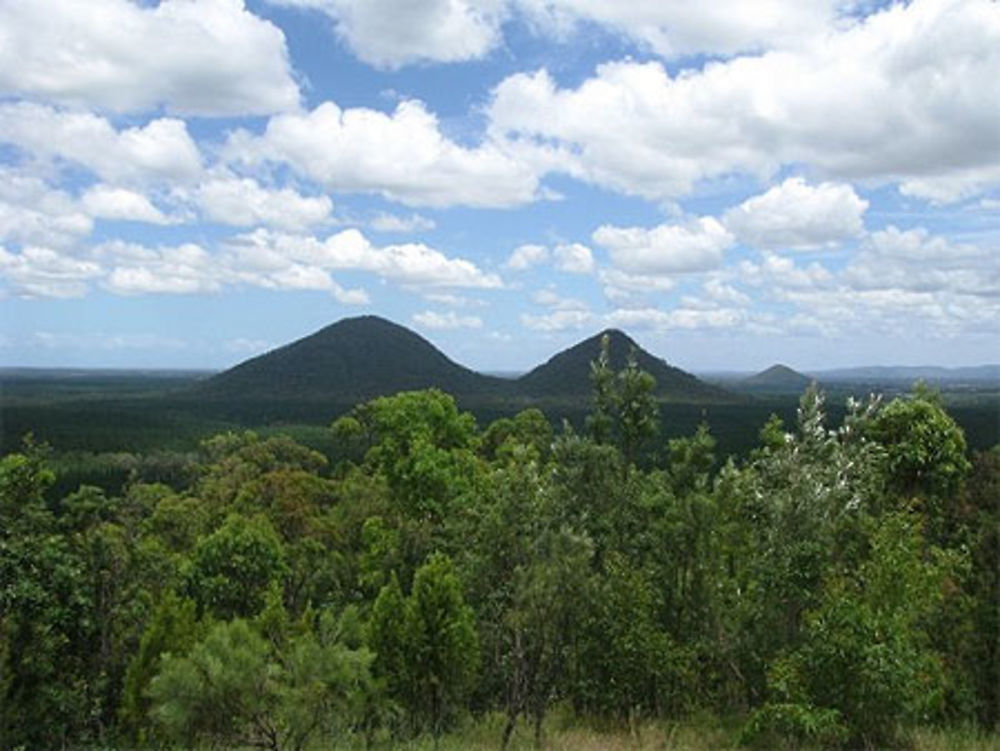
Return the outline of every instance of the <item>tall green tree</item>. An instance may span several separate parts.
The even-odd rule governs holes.
[[[417,571],[406,610],[406,642],[409,648],[407,671],[415,690],[413,710],[426,721],[436,740],[460,708],[473,683],[479,664],[478,642],[473,611],[465,603],[460,582],[450,558],[436,553]]]
[[[596,444],[615,444],[623,454],[625,470],[639,460],[643,449],[657,433],[659,428],[658,406],[655,397],[656,382],[653,376],[638,367],[634,348],[629,352],[625,366],[617,375],[611,367],[609,351],[610,339],[606,334],[601,341],[601,348],[596,359],[591,362],[591,411],[586,420],[588,434]]]
[[[780,651],[793,647],[801,640],[804,614],[816,606],[827,567],[839,563],[849,565],[863,556],[866,542],[859,525],[866,514],[880,510],[884,496],[883,454],[880,447],[865,438],[866,427],[878,405],[853,403],[841,429],[827,428],[823,394],[812,385],[801,398],[796,431],[778,437],[774,445],[757,452],[752,462],[741,470],[725,471],[720,478],[719,501],[729,518],[726,544],[730,577],[726,610],[731,616],[729,628],[737,655],[733,660],[746,687],[748,704],[757,705],[767,694],[767,665]]]
[[[657,715],[669,700],[667,692],[673,659],[673,642],[659,624],[660,592],[649,572],[633,567],[622,555],[609,555],[604,570],[592,576],[588,593],[590,605],[582,616],[581,635],[577,641],[574,658],[574,703],[594,715],[614,718],[631,726],[642,717]]]
[[[804,740],[809,740],[809,721],[829,734],[839,724],[839,734],[852,746],[870,749],[894,746],[900,741],[904,727],[933,710],[933,706],[943,698],[944,678],[940,656],[934,651],[928,630],[929,616],[942,606],[944,585],[958,560],[935,548],[926,556],[924,540],[917,524],[907,514],[891,513],[869,520],[871,555],[852,572],[831,571],[824,582],[819,602],[806,614],[803,641],[777,659],[772,668],[772,703],[750,722],[758,732],[776,717],[800,716],[805,725],[790,728]]]
[[[531,448],[535,460],[545,462],[549,459],[554,436],[552,426],[541,411],[535,407],[520,412],[512,418],[500,418],[491,423],[481,436],[480,451],[487,460],[494,461],[508,456],[515,446],[526,446]]]
[[[56,478],[47,463],[45,449],[28,441],[23,452],[10,454],[0,459],[0,747],[58,747],[78,738],[91,738],[88,698],[84,690],[93,629],[89,618],[92,607],[85,566],[59,529],[45,502],[44,493]]]
[[[388,583],[382,588],[373,604],[366,631],[366,642],[374,654],[372,673],[377,689],[384,694],[385,701],[399,707],[414,706],[417,700],[413,681],[410,674],[410,646],[407,625],[407,603],[394,572]],[[399,728],[392,729],[398,733]]]
[[[964,433],[942,406],[939,394],[919,385],[911,396],[895,399],[884,407],[871,422],[869,433],[886,451],[889,486],[902,499],[918,501],[924,513],[931,539],[945,545],[956,542],[960,524],[958,504],[970,466]]]
[[[630,467],[639,461],[644,449],[659,432],[659,418],[658,407],[655,397],[656,382],[653,376],[638,367],[634,349],[629,352],[625,367],[617,375],[620,444],[626,468]]]
[[[233,513],[220,528],[199,540],[192,555],[187,575],[187,589],[203,611],[222,619],[253,616],[263,607],[265,595],[274,582],[282,583],[287,571],[284,547],[272,526],[264,517],[247,518]]]
[[[973,686],[976,719],[983,727],[997,729],[1000,725],[1000,445],[974,455],[966,489],[966,525],[973,533],[969,536],[970,568],[966,588],[972,599],[972,633],[967,635],[960,658]]]
[[[178,597],[173,591],[167,591],[152,613],[141,637],[138,648],[128,665],[124,680],[124,686],[119,714],[125,733],[137,742],[145,743],[151,740],[148,725],[148,713],[150,709],[149,686],[153,678],[159,672],[163,655],[170,654],[181,658],[186,655],[203,634],[203,623],[198,621],[195,601]]]
[[[568,694],[574,648],[587,607],[589,563],[592,553],[589,540],[564,528],[543,530],[530,544],[530,559],[515,567],[511,578],[512,590],[511,599],[499,623],[501,634],[499,651],[504,679],[503,700],[507,718],[502,741],[504,748],[509,743],[519,715],[531,718],[536,747],[541,747],[543,722],[551,703]]]
[[[453,502],[474,487],[478,462],[475,455],[476,443],[476,425],[471,414],[459,411],[453,398],[436,389],[422,391],[404,392],[370,401],[355,410],[355,417],[371,437],[372,443],[365,460],[369,468],[384,477],[401,511],[412,518],[423,517],[437,523],[447,518]]]

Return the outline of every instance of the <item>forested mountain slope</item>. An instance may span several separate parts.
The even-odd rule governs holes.
[[[274,400],[332,398],[342,402],[389,395],[407,390],[437,387],[461,399],[585,399],[590,392],[590,364],[600,352],[602,338],[608,336],[610,364],[613,369],[623,368],[630,351],[634,351],[638,367],[650,373],[657,380],[657,398],[679,402],[727,402],[737,398],[720,388],[712,386],[648,353],[621,331],[607,329],[553,356],[549,361],[516,380],[483,375],[454,362],[424,338],[409,329],[374,315],[341,320],[311,335],[247,361],[213,377],[198,386],[199,394],[228,399]]]
[[[712,402],[733,400],[734,396],[720,388],[704,383],[694,376],[647,352],[625,333],[616,329],[609,329],[593,336],[555,355],[549,360],[518,379],[517,386],[522,393],[534,396],[561,397],[586,397],[591,391],[590,365],[600,351],[602,339],[608,337],[609,363],[612,369],[619,370],[624,367],[630,352],[634,350],[637,367],[653,375],[657,383],[656,394],[659,398],[675,401],[703,401]]]
[[[511,391],[510,381],[477,373],[454,362],[425,339],[409,329],[375,315],[344,319],[308,336],[240,364],[211,378],[198,388],[202,393],[231,398],[253,397],[266,399],[332,397],[338,399],[364,399],[413,389],[438,388],[457,395],[477,394],[502,394]]]

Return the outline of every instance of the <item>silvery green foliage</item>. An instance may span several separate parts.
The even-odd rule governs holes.
[[[842,425],[834,430],[826,426],[825,395],[814,384],[803,394],[797,414],[797,431],[784,435],[782,444],[758,457],[751,467],[757,497],[770,496],[772,512],[801,512],[830,520],[863,508],[874,510],[881,502],[884,479],[884,450],[875,442],[867,438],[868,428],[881,406],[880,398],[873,396],[863,402],[852,397],[847,400],[847,414]]]
[[[728,542],[735,562],[728,592],[742,674],[747,678],[751,693],[763,699],[767,688],[766,667],[775,656],[799,642],[805,613],[815,607],[825,573],[833,566],[848,566],[862,555],[865,545],[860,523],[866,514],[879,511],[884,501],[883,451],[865,437],[865,427],[878,409],[878,399],[848,403],[848,415],[840,429],[827,428],[823,394],[813,385],[802,396],[794,432],[781,433],[773,420],[766,428],[765,445],[743,469],[728,467],[721,473],[717,487],[719,499],[734,518],[733,529],[738,530]]]

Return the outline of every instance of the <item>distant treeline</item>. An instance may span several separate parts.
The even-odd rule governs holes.
[[[215,400],[176,394],[152,394],[142,399],[125,397],[113,389],[89,399],[46,399],[43,391],[29,402],[0,404],[0,455],[19,450],[23,436],[30,432],[51,445],[57,453],[150,453],[167,451],[194,452],[201,440],[221,432],[251,429],[261,432],[283,431],[304,437],[304,443],[324,453],[334,464],[338,460],[328,433],[318,430],[352,409],[353,405],[329,399],[272,400],[260,399]],[[791,425],[794,420],[799,400],[795,396],[775,395],[739,404],[660,403],[660,437],[666,439],[690,435],[703,422],[709,426],[717,442],[717,456],[744,458],[757,445],[759,428],[774,413]],[[473,414],[481,426],[531,407],[539,408],[558,431],[564,419],[580,431],[589,411],[586,398],[573,400],[535,399],[520,401],[458,399],[459,406]],[[971,450],[985,450],[1000,442],[1000,413],[996,394],[977,402],[948,403],[948,412],[962,429]],[[847,394],[842,392],[827,407],[832,425],[842,421]]]

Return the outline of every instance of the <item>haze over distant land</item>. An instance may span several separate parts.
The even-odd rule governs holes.
[[[991,95],[1000,79],[1000,4],[987,0],[914,0],[906,4],[775,1],[765,15],[751,3],[477,0],[425,3],[306,0],[213,1],[34,0],[0,5],[0,366],[224,369],[350,316],[379,315],[413,328],[453,359],[479,372],[524,372],[596,332],[617,328],[684,371],[760,371],[778,362],[806,374],[862,366],[978,366],[998,360],[1000,333],[1000,98]]]

